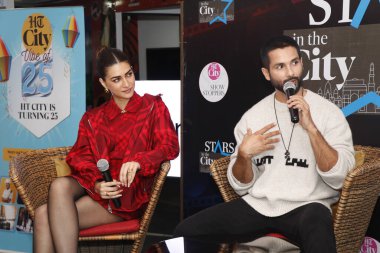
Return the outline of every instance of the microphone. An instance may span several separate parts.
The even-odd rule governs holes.
[[[283,88],[283,92],[284,91],[288,99],[289,99],[289,97],[295,94],[296,86],[293,81],[288,81],[284,84]],[[298,123],[299,121],[299,116],[298,109],[293,108],[289,108],[290,115],[291,117],[291,121],[294,123]]]
[[[99,159],[97,162],[97,166],[99,170],[103,175],[104,180],[107,182],[112,182],[113,180],[109,170],[109,164],[107,160],[105,159]],[[112,199],[112,200],[116,208],[120,208],[121,204],[120,200],[121,199],[117,198]]]

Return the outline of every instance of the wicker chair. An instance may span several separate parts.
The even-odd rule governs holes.
[[[355,145],[355,151],[363,151],[365,154],[365,159],[363,164],[356,167],[346,176],[341,192],[340,198],[337,204],[334,214],[334,228],[338,253],[355,253],[359,252],[363,240],[373,211],[380,192],[380,148]],[[224,157],[214,161],[210,167],[211,174],[218,187],[224,201],[227,202],[241,197],[236,194],[229,184],[227,179],[226,172],[231,157]]]
[[[127,252],[128,248],[133,253],[141,251],[144,240],[164,182],[170,167],[170,162],[164,162],[161,166],[161,168],[156,176],[152,189],[150,200],[143,215],[139,220],[125,221],[118,223],[109,224],[95,227],[80,231],[79,244],[79,248],[78,252]],[[32,219],[34,219],[35,209],[47,202],[48,188],[53,179],[57,177],[57,173],[55,167],[54,157],[65,157],[71,147],[59,147],[53,148],[34,150],[19,154],[10,161],[10,176],[18,191]],[[104,231],[110,231],[109,234],[104,234]],[[124,241],[128,241],[127,245]],[[122,231],[127,230],[127,232]]]

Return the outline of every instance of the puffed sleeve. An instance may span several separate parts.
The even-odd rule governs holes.
[[[162,162],[175,159],[179,153],[179,144],[178,137],[171,119],[168,109],[160,97],[159,96],[155,102],[151,117],[150,123],[149,125],[150,129],[144,129],[145,133],[143,134],[152,135],[146,138],[151,139],[152,144],[152,148],[150,150],[142,151],[135,153],[130,161],[135,161],[139,163],[142,169],[138,172],[143,176],[149,176],[155,174],[158,170]]]
[[[91,131],[88,119],[87,113],[85,113],[81,120],[79,125],[78,136],[76,141],[74,145],[68,154],[66,158],[67,162],[71,168],[71,176],[75,178],[87,191],[94,199],[101,199],[94,189],[96,180],[102,181],[102,175],[97,168],[95,158],[90,146],[89,135],[89,131]]]

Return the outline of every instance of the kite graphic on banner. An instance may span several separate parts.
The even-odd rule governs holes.
[[[9,78],[9,74],[11,66],[11,62],[12,58],[9,54],[9,51],[6,46],[0,35],[0,82],[3,82],[8,80]]]
[[[70,16],[67,21],[62,32],[64,40],[66,47],[71,48],[73,48],[79,36],[79,34],[76,20],[75,16]]]

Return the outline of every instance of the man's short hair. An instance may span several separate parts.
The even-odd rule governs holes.
[[[297,51],[300,58],[301,58],[301,52],[299,46],[296,41],[292,38],[288,36],[284,35],[280,36],[274,37],[270,39],[261,47],[260,52],[260,56],[262,64],[263,67],[268,68],[269,68],[269,59],[268,55],[270,51],[277,49],[281,49],[287,47],[294,47]]]

